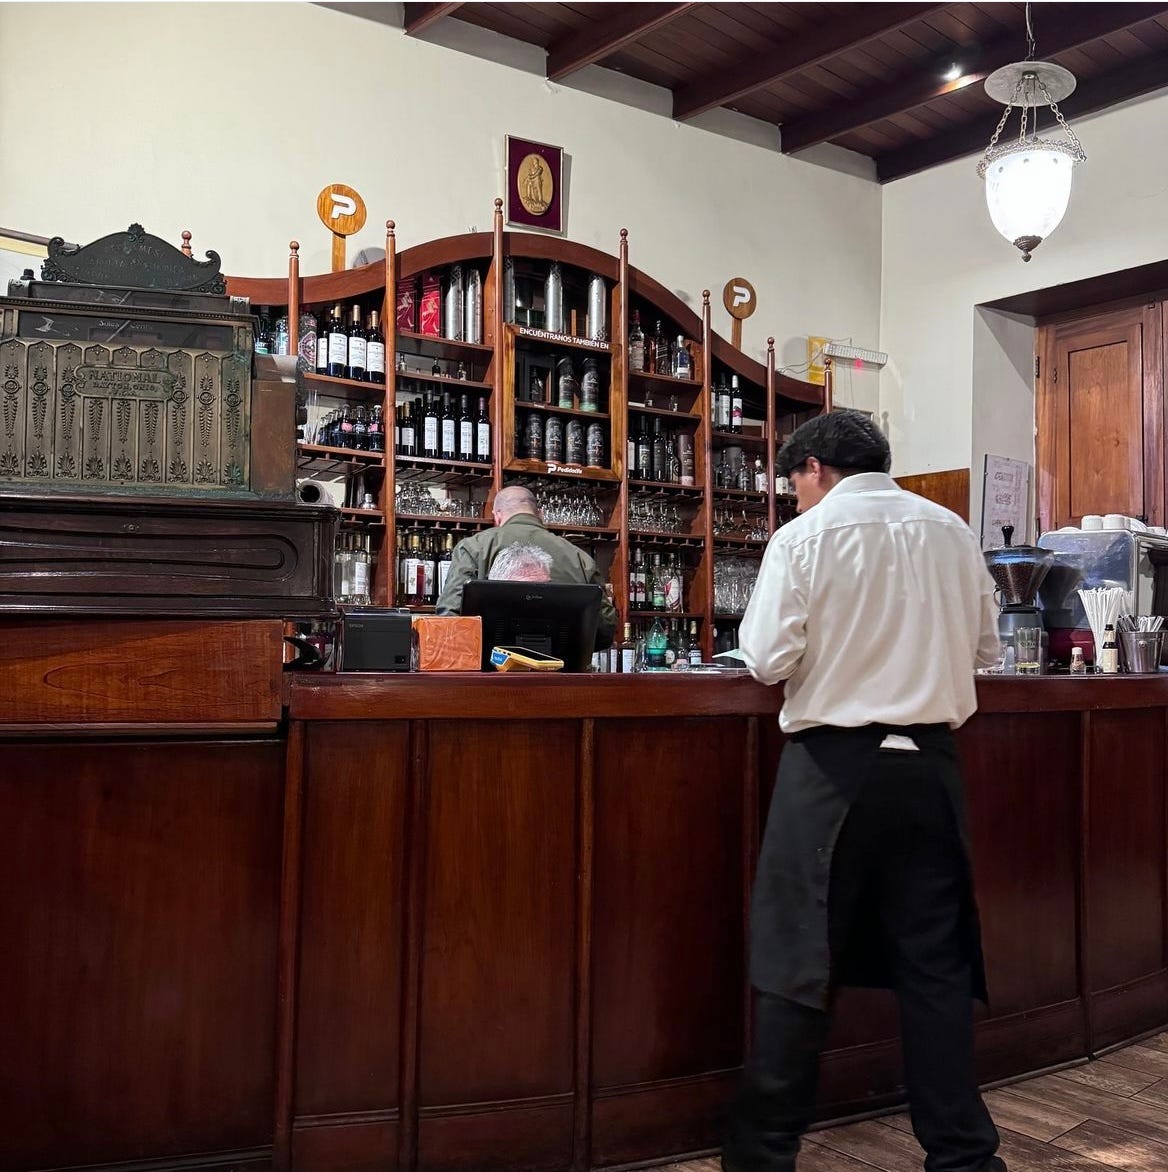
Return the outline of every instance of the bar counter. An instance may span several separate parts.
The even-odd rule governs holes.
[[[0,917],[7,945],[0,995],[10,1027],[0,1058],[0,1166],[20,1172],[85,1165],[297,1171],[575,1169],[618,1165],[712,1148],[750,1026],[744,961],[751,876],[781,741],[775,720],[782,694],[744,678],[298,675],[263,682],[255,664],[279,635],[278,624],[157,622],[89,629],[51,620],[0,624],[0,673],[15,684],[0,733]],[[960,732],[992,1001],[977,1030],[982,1079],[1000,1080],[1075,1060],[1168,1023],[1166,920],[1168,676],[1123,678],[979,679],[980,712]],[[894,1007],[886,993],[844,992],[821,1083],[823,1119],[894,1104],[901,1092]]]

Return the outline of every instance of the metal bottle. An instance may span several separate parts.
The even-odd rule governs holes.
[[[605,279],[594,273],[590,278],[588,286],[587,315],[587,335],[589,339],[602,342],[608,341],[607,309],[608,293]]]
[[[562,278],[558,263],[552,261],[545,282],[545,329],[554,333],[564,333],[564,315]]]
[[[478,344],[482,343],[483,315],[483,295],[481,274],[477,268],[471,267],[466,270],[463,287],[464,313],[464,327],[463,340]]]
[[[582,376],[580,382],[580,411],[598,412],[600,408],[600,377],[598,361],[594,358],[589,357],[584,360]]]
[[[463,271],[461,265],[455,265],[449,271],[443,298],[443,336],[450,340],[464,340],[464,300]]]
[[[586,462],[588,466],[601,467],[606,467],[605,448],[605,430],[599,422],[590,422],[587,427],[586,436]]]

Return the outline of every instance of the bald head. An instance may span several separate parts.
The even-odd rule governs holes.
[[[503,525],[510,517],[520,514],[531,514],[538,517],[539,513],[535,497],[529,489],[522,486],[514,485],[502,488],[494,499],[492,511],[495,525]]]

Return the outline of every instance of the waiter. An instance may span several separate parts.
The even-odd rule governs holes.
[[[998,639],[992,584],[972,532],[956,514],[899,488],[891,478],[887,439],[866,416],[849,410],[817,417],[797,429],[778,454],[777,472],[791,478],[801,515],[772,536],[739,634],[742,653],[754,677],[769,685],[787,681],[780,725],[787,736],[762,846],[752,908],[751,981],[756,990],[755,1038],[722,1155],[725,1172],[794,1172],[801,1137],[811,1120],[831,995],[840,984],[892,987],[898,996],[912,1124],[929,1172],[1004,1172],[997,1132],[978,1091],[974,1070],[972,1000],[986,994],[967,848],[963,791],[952,731],[976,710],[974,668],[996,662]]]
[[[594,559],[563,538],[550,532],[543,525],[535,498],[528,488],[513,485],[501,489],[495,497],[492,508],[494,527],[463,539],[454,549],[449,572],[436,604],[437,614],[459,614],[461,609],[463,589],[467,581],[489,579],[492,568],[500,556],[509,550],[508,560],[515,560],[516,564],[545,555],[548,560],[539,559],[547,574],[534,579],[559,583],[605,585]],[[611,646],[616,626],[616,611],[608,595],[603,594],[595,644],[597,651]],[[515,577],[533,581],[530,573],[517,571]]]

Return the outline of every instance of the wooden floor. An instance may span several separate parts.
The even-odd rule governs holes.
[[[1090,1063],[991,1092],[985,1097],[1002,1136],[1001,1154],[1012,1172],[1168,1172],[1168,1036],[1168,1032]],[[810,1133],[799,1158],[798,1172],[922,1172],[922,1154],[905,1115],[896,1116]],[[712,1158],[665,1166],[662,1172],[720,1172],[720,1160]]]

